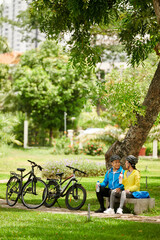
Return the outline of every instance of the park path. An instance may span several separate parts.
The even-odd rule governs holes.
[[[90,217],[107,218],[111,218],[123,220],[133,221],[140,222],[144,222],[155,223],[160,224],[160,216],[143,216],[130,214],[126,214],[118,215],[120,214],[111,215],[107,215],[103,213],[94,213],[92,210],[90,213]],[[54,214],[73,214],[89,217],[88,215],[88,211],[73,211],[67,210],[69,209],[55,207],[47,208],[45,206],[41,206],[40,208],[32,210],[26,208],[23,204],[19,203],[18,203],[12,208],[18,209],[22,209],[30,211],[39,211],[46,212]],[[3,208],[10,208],[7,204],[5,199],[0,199],[0,207]]]

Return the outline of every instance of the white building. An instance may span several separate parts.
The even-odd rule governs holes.
[[[1,25],[0,28],[0,32],[1,36],[6,37],[8,41],[9,47],[14,51],[24,52],[27,50],[29,50],[37,47],[39,43],[39,41],[44,41],[45,39],[45,35],[36,30],[32,30],[32,32],[28,33],[27,32],[22,34],[19,28],[15,26],[13,26],[7,23],[3,23],[2,27]],[[25,11],[23,10],[27,9],[28,3],[24,0],[0,0],[0,3],[3,4],[3,8],[4,8],[3,12],[3,16],[6,17],[11,20],[15,21],[17,20],[17,16],[20,12],[21,11]],[[23,41],[23,40],[25,36],[29,36],[29,38],[27,41]],[[32,43],[31,39],[38,39],[33,42]]]

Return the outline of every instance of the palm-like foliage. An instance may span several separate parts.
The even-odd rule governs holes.
[[[21,142],[15,139],[15,136],[13,134],[13,128],[18,122],[17,118],[11,114],[1,114],[0,112],[0,140],[1,144],[4,143],[14,143],[18,145],[21,145]]]

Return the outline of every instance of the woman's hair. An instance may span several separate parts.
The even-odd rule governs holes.
[[[136,156],[130,155],[126,157],[126,160],[130,163],[134,170],[135,169],[137,168],[135,166],[138,162],[138,158],[134,157]]]

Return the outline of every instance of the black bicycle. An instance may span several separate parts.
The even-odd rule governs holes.
[[[27,174],[23,176],[23,172],[27,169],[23,168],[17,168],[17,171],[20,171],[21,175],[14,172],[11,172],[11,176],[7,184],[6,195],[6,200],[8,205],[10,206],[14,206],[17,202],[19,198],[21,199],[23,204],[28,208],[33,209],[35,209],[41,206],[45,201],[47,196],[48,190],[47,186],[45,182],[35,175],[34,170],[36,166],[40,171],[42,171],[42,167],[41,166],[36,164],[35,162],[28,160],[29,163],[30,161],[31,166],[31,170]],[[23,185],[23,182],[24,178],[29,175],[28,179]]]
[[[67,208],[71,210],[79,210],[84,204],[85,203],[87,194],[85,189],[78,181],[75,175],[76,172],[79,172],[83,174],[87,174],[86,173],[76,168],[69,166],[65,166],[73,170],[73,174],[67,178],[62,182],[62,177],[64,173],[57,173],[55,174],[61,178],[59,180],[55,179],[48,179],[49,181],[47,185],[48,189],[48,194],[44,204],[46,207],[50,207],[54,205],[60,197],[62,197],[66,196],[65,201]],[[67,184],[63,187],[64,183],[68,180]],[[72,182],[72,186],[69,187],[69,186]],[[44,194],[45,196],[45,191]]]

